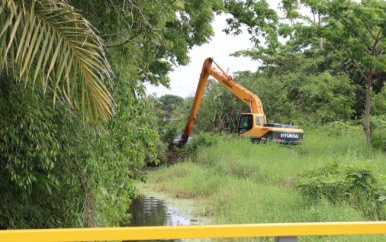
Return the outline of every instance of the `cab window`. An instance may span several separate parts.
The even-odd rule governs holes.
[[[257,115],[256,120],[256,125],[263,126],[264,122],[264,118],[262,117],[258,117]]]
[[[238,129],[238,133],[241,134],[246,132],[252,129],[253,123],[252,115],[242,115],[240,118]]]

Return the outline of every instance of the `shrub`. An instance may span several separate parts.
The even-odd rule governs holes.
[[[370,123],[371,129],[371,144],[374,148],[386,151],[386,115],[382,115],[384,116],[373,116]]]
[[[358,125],[353,122],[349,121],[333,121],[335,122],[330,122],[317,128],[316,130],[318,133],[327,135],[329,137],[336,137],[346,135],[353,135],[357,134],[359,130],[363,129],[363,126]]]
[[[187,144],[186,148],[189,153],[193,153],[201,147],[209,147],[217,143],[219,138],[219,136],[214,134],[206,133],[202,133],[192,136]]]
[[[385,185],[382,179],[374,173],[378,169],[369,162],[359,162],[346,164],[334,163],[318,169],[311,171],[300,176],[297,187],[301,192],[305,196],[312,200],[317,201],[321,199],[326,199],[335,204],[348,204],[354,208],[358,209],[363,212],[365,216],[372,220],[377,219],[386,219],[385,202],[386,198],[385,196],[386,192]]]

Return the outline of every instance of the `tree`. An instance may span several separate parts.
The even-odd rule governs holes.
[[[0,228],[74,227],[91,226],[115,226],[125,223],[127,207],[135,193],[134,180],[141,178],[141,170],[146,163],[157,162],[157,150],[159,143],[159,135],[155,126],[157,120],[146,97],[144,83],[167,85],[169,81],[168,76],[174,65],[183,65],[189,62],[188,48],[207,42],[214,31],[210,24],[216,11],[222,7],[222,0],[202,1],[198,0],[156,1],[128,0],[123,2],[118,0],[107,1],[99,0],[69,1],[72,6],[65,0],[26,1],[20,0],[0,0],[0,118],[0,173],[2,178],[0,195],[5,213],[0,214]],[[93,123],[110,119],[96,129],[84,124],[80,118],[77,109],[82,110],[84,119]],[[55,108],[50,100],[44,99],[44,95],[53,95]],[[105,43],[109,51],[105,53],[103,43]],[[95,34],[96,30],[91,25],[96,27],[99,37]]]
[[[73,7],[64,1],[47,0],[41,1],[9,0],[0,0],[0,20],[2,27],[0,34],[0,77],[3,81],[5,73],[14,79],[34,85],[37,80],[44,90],[52,89],[53,93],[53,102],[64,102],[70,107],[81,109],[85,120],[96,123],[100,120],[107,121],[113,114],[114,103],[106,86],[111,80],[112,71],[105,56],[103,43],[88,21],[75,11]]]
[[[246,26],[248,34],[251,36],[251,40],[255,43],[255,47],[262,53],[269,54],[275,53],[276,49],[280,44],[278,40],[278,34],[277,32],[279,17],[276,11],[271,8],[267,1],[263,0],[258,1],[246,0],[239,1],[233,0],[224,0],[224,8],[232,15],[232,18],[228,18],[227,21],[229,27],[225,29],[225,33],[231,33],[237,35],[242,32],[242,26]],[[263,46],[260,41],[265,41]]]
[[[323,38],[327,41],[334,47],[336,51],[342,51],[363,80],[363,84],[366,88],[365,95],[365,107],[364,124],[367,142],[371,141],[370,123],[371,103],[371,97],[372,89],[375,79],[379,78],[379,73],[385,72],[386,66],[384,51],[386,46],[384,18],[386,17],[386,4],[384,1],[368,0],[359,2],[348,0],[342,1],[302,1],[306,6],[310,7],[312,11],[320,13],[323,17],[321,26],[314,26],[315,30],[314,35]]]
[[[127,163],[127,153],[122,152],[109,143],[108,135],[102,135],[103,129],[98,133],[79,119],[76,108],[82,111],[84,120],[94,123],[108,120],[114,113],[114,102],[106,85],[111,85],[112,71],[106,58],[102,41],[95,33],[93,27],[66,2],[50,0],[44,1],[0,0],[0,80],[1,84],[0,89],[0,173],[2,177],[0,195],[2,199],[0,221],[0,228],[15,228],[70,227],[106,225],[117,225],[125,215],[129,201],[129,193],[132,193],[132,181],[137,171],[138,163]],[[55,107],[43,97],[52,94]],[[147,150],[137,155],[142,157]],[[136,159],[137,152],[130,157]]]
[[[323,3],[309,6],[316,8],[324,17],[325,26],[321,27],[320,36],[327,39],[334,46],[339,50],[343,50],[347,57],[361,75],[366,86],[365,119],[364,124],[367,142],[371,142],[370,121],[371,97],[372,87],[377,73],[386,71],[386,57],[384,53],[386,45],[386,40],[385,36],[386,30],[385,24],[386,14],[386,4],[384,1],[366,0],[359,3],[347,0],[345,1],[323,1]]]
[[[256,7],[252,1],[242,1],[236,5],[234,1],[227,1],[233,4],[231,9],[236,9],[233,14],[237,20],[238,25],[234,25],[239,32],[241,23],[253,29],[266,31],[249,31],[254,40],[264,36],[269,33],[267,41],[274,43],[266,46],[258,46],[261,41],[255,41],[257,48],[248,54],[260,59],[276,53],[284,47],[290,52],[302,53],[310,49],[320,49],[320,58],[329,58],[330,53],[323,50],[326,48],[344,56],[340,61],[342,65],[347,59],[355,69],[340,69],[340,72],[344,70],[351,77],[358,73],[365,88],[365,107],[364,124],[367,141],[370,142],[370,121],[371,93],[376,81],[377,89],[381,90],[384,82],[382,77],[386,67],[384,50],[386,45],[385,32],[386,5],[385,1],[369,0],[360,1],[344,0],[337,1],[325,0],[316,1],[312,0],[303,0],[301,1],[281,1],[281,6],[284,12],[286,22],[274,22],[274,15],[267,11],[262,11],[263,16],[257,17],[257,13],[261,12],[262,7]],[[282,36],[287,42],[281,44],[277,42],[275,36]],[[300,7],[310,9],[309,13],[299,12]],[[316,21],[310,14],[320,16],[321,20]],[[260,26],[270,27],[269,23],[277,23],[273,27],[264,29]],[[261,22],[265,15],[271,22]],[[271,46],[277,47],[275,50]]]
[[[200,109],[195,122],[195,130],[206,132],[223,132],[236,133],[238,121],[240,114],[244,112],[250,112],[250,108],[243,103],[239,98],[229,91],[221,84],[217,80],[210,78],[206,86]],[[237,73],[234,77],[236,81],[240,83],[240,79],[239,76],[245,73]]]
[[[183,103],[183,98],[179,96],[173,95],[167,95],[169,94],[161,96],[158,100],[159,104],[157,109],[161,110],[162,112],[159,117],[162,121],[162,119],[167,120],[173,118],[173,113],[175,109]]]
[[[183,113],[179,113],[178,110],[182,110],[182,106],[184,106],[184,99],[179,96],[166,94],[158,98],[154,94],[146,98],[151,103],[154,110],[154,117],[158,121],[153,123],[152,127],[157,128],[157,131],[160,137],[160,141],[163,143],[158,143],[158,157],[161,162],[165,161],[166,156],[165,152],[167,148],[172,142],[175,137],[179,131],[183,126],[178,124],[183,120],[187,119],[183,118],[186,114],[186,109]]]
[[[199,0],[157,1],[130,0],[123,3],[119,0],[104,1],[100,0],[93,1],[89,0],[79,1],[70,1],[75,7],[81,9],[83,14],[97,27],[106,43],[109,53],[113,53],[111,60],[115,72],[130,72],[130,75],[138,75],[137,84],[148,83],[168,86],[169,82],[168,73],[173,70],[173,65],[185,65],[189,63],[188,52],[192,47],[206,43],[214,33],[211,25],[215,12],[222,10],[222,0],[216,0],[203,1]]]

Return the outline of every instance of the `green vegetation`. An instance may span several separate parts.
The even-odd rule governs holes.
[[[174,150],[167,152],[171,140],[185,124],[192,100],[171,95],[159,97],[146,95],[146,85],[170,85],[169,74],[176,66],[189,64],[189,52],[192,48],[209,42],[213,34],[212,22],[216,14],[227,14],[225,33],[238,35],[246,29],[255,48],[237,51],[233,55],[250,57],[256,64],[257,72],[241,71],[234,74],[236,80],[261,98],[269,122],[292,123],[306,129],[304,145],[295,147],[283,147],[272,144],[254,145],[246,140],[238,140],[225,134],[235,133],[239,114],[250,110],[216,82],[209,81],[195,125],[195,131],[204,131],[206,135],[196,135],[182,157],[190,153],[188,161],[158,171],[148,180],[159,181],[159,189],[167,190],[178,197],[193,197],[204,203],[202,214],[212,215],[216,222],[318,221],[384,219],[384,179],[379,175],[386,172],[384,161],[386,126],[385,50],[386,44],[385,32],[386,2],[373,0],[359,1],[280,1],[279,6],[270,5],[272,1],[228,0],[125,1],[117,0],[0,0],[0,229],[70,227],[116,226],[125,223],[130,216],[126,212],[132,197],[136,196],[135,180],[141,180],[144,167],[167,162],[170,156],[180,155]]]
[[[386,115],[381,115],[383,116],[374,116],[371,121],[371,127],[372,125],[371,131],[372,129],[372,135],[371,133],[372,138],[371,142],[372,146],[376,148],[381,150],[386,151],[386,141],[385,137],[386,133]]]
[[[177,198],[194,198],[200,206],[198,213],[209,217],[213,224],[296,222],[350,221],[384,220],[386,212],[385,192],[386,187],[384,153],[367,145],[360,127],[342,122],[339,122],[308,131],[304,144],[297,146],[281,146],[273,143],[263,144],[254,144],[249,141],[225,135],[213,136],[209,146],[206,138],[201,138],[204,142],[199,141],[187,146],[200,144],[185,162],[163,167],[148,173],[146,185]],[[384,241],[384,236],[353,236],[337,237],[323,237],[301,238],[300,241]]]
[[[146,164],[155,164],[163,154],[166,145],[159,141],[160,136],[154,124],[158,122],[152,105],[146,97],[144,84],[165,85],[169,83],[168,73],[173,69],[173,65],[186,65],[189,60],[188,52],[190,48],[207,42],[213,33],[211,22],[215,13],[221,6],[221,1],[189,1],[189,5],[179,1],[149,1],[135,0],[131,1],[73,0],[68,1],[46,0],[39,1],[21,0],[0,0],[0,176],[0,229],[74,227],[117,226],[126,222],[129,216],[127,211],[131,198],[136,195],[134,181],[141,178],[141,171]]]

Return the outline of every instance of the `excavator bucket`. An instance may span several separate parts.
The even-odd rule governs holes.
[[[180,147],[184,146],[183,145],[182,133],[179,134],[175,137],[173,141],[173,145]]]
[[[180,147],[184,146],[191,138],[191,136],[184,136],[183,133],[178,134],[176,137],[175,137],[173,141],[173,145]]]

